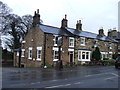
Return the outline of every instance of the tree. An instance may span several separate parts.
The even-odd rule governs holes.
[[[6,15],[8,15],[13,10],[11,9],[7,6],[8,5],[0,1],[0,27],[2,27],[1,29],[4,27],[5,24],[5,17],[6,17]],[[2,31],[2,30],[1,30]]]
[[[0,1],[0,7],[3,9],[0,9],[1,10],[1,14],[0,14],[1,16],[0,21],[2,21],[2,24],[0,24],[2,27],[2,34],[7,36],[5,43],[6,43],[8,47],[12,50],[19,48],[20,48],[21,44],[21,42],[24,38],[30,28],[31,28],[33,23],[33,19],[32,15],[25,15],[21,17],[15,14],[10,14],[11,9],[5,4]],[[44,23],[43,22],[40,18],[40,23]]]
[[[4,26],[3,31],[4,35],[10,36],[8,37],[7,38],[6,44],[7,42],[7,44],[10,48],[10,49],[14,50],[12,49],[16,49],[20,47],[20,43],[22,39],[22,34],[24,31],[24,30],[21,23],[22,22],[21,17],[17,16],[19,15],[12,14],[8,14],[10,15],[7,15],[5,19],[6,21],[5,28]]]
[[[101,54],[98,46],[97,48],[96,46],[95,51],[93,51],[92,55],[92,59],[97,61],[101,60]]]
[[[21,17],[15,14],[10,14],[6,16],[5,21],[6,19],[6,24],[4,28],[3,27],[3,31],[4,35],[8,35],[9,37],[7,39],[6,43],[10,48],[11,49],[13,50],[14,49],[20,48],[21,44],[21,42],[24,38],[24,37],[30,28],[31,28],[32,24],[32,16],[30,15],[26,15],[21,18]]]

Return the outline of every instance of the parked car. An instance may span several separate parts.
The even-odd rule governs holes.
[[[116,59],[115,64],[115,68],[119,68],[120,66],[120,57],[119,57],[117,58]]]

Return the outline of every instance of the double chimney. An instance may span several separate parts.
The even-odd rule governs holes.
[[[102,26],[99,30],[99,36],[105,36],[104,31]]]
[[[38,8],[36,13],[36,11],[34,12],[33,21],[33,27],[34,27],[38,24],[40,24],[40,17],[39,10]]]
[[[82,31],[82,27],[81,20],[79,20],[78,22],[77,20],[76,28],[77,30]]]
[[[61,28],[63,28],[68,27],[68,23],[67,16],[65,13],[65,18],[62,19],[61,24]],[[80,30],[81,32],[82,28],[81,20],[79,20],[78,22],[77,20],[76,29],[76,30]]]

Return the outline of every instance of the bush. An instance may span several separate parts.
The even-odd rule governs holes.
[[[113,54],[112,57],[114,59],[115,59],[120,55],[117,54]]]
[[[47,61],[45,64],[48,68],[52,68],[54,65],[53,64],[49,64]]]
[[[101,60],[101,54],[98,46],[97,48],[96,46],[95,51],[93,51],[92,56],[93,59],[97,61]]]

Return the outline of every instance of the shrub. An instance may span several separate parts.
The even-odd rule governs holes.
[[[97,61],[101,60],[101,54],[98,46],[97,48],[96,46],[95,51],[93,51],[92,56],[93,59]]]

